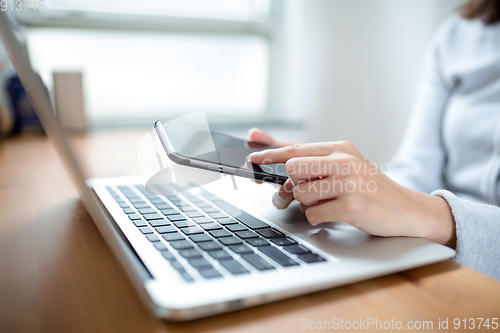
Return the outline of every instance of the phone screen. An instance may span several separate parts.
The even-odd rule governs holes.
[[[181,155],[190,159],[195,159],[201,161],[206,161],[230,167],[236,169],[248,169],[257,172],[282,177],[288,178],[286,171],[285,164],[259,165],[247,162],[246,158],[250,153],[276,147],[268,146],[263,144],[247,141],[214,131],[205,131],[189,126],[185,126],[177,124],[171,125],[164,123],[163,127],[172,148],[176,154]]]

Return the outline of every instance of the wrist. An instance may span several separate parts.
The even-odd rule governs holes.
[[[429,194],[425,194],[427,200],[424,219],[422,224],[423,228],[422,232],[424,238],[428,239],[437,243],[445,245],[450,247],[455,248],[456,238],[455,221],[450,207],[447,201],[443,198]]]
[[[410,199],[411,203],[408,201],[407,210],[407,218],[410,222],[411,228],[411,233],[409,236],[426,238],[434,242],[455,248],[456,238],[455,221],[450,207],[448,203],[444,198],[412,190],[401,186],[407,199]]]

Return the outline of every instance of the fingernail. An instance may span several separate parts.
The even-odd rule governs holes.
[[[253,162],[254,161],[258,159],[261,155],[261,153],[259,152],[253,152],[255,153],[250,153],[252,154],[248,155],[249,160]]]
[[[305,216],[308,221],[312,226],[316,226],[316,224],[315,224],[310,221],[309,220],[308,214],[308,210],[305,211]]]
[[[292,192],[294,187],[294,185],[291,181],[290,179],[290,181],[286,183],[285,188],[286,191],[288,192]]]
[[[278,192],[277,191],[273,196],[272,201],[273,205],[277,208],[279,209],[283,209],[286,208],[287,204],[285,200],[279,196]]]

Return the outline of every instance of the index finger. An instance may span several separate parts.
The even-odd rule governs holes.
[[[259,164],[263,164],[286,163],[289,159],[297,157],[324,156],[331,154],[333,151],[333,146],[329,143],[313,143],[307,144],[293,145],[281,148],[264,150],[260,152],[256,152],[249,155],[249,158],[252,163]]]

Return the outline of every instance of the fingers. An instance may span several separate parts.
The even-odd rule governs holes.
[[[276,208],[280,209],[284,209],[288,207],[291,202],[294,198],[293,193],[293,185],[290,180],[291,179],[287,179],[285,183],[283,185],[278,192],[275,193],[272,199],[273,204]]]
[[[329,143],[313,143],[309,144],[293,145],[282,148],[265,150],[260,152],[256,152],[249,155],[250,161],[257,164],[263,164],[286,163],[289,159],[297,157],[320,156],[325,156],[332,153],[333,151],[332,145]]]
[[[310,181],[315,179],[328,177],[331,176],[344,176],[358,170],[354,167],[360,163],[359,159],[355,156],[339,152],[337,152],[327,156],[318,156],[293,158],[287,161],[286,166],[286,171],[294,184],[297,184],[303,181]]]
[[[368,202],[360,196],[352,195],[342,196],[334,200],[331,200],[325,203],[309,207],[306,211],[306,217],[311,225],[317,225],[326,222],[347,222],[355,227],[359,228],[356,221],[356,217],[365,214],[368,206]]]
[[[306,210],[311,206],[303,205],[305,204],[300,204],[300,208],[301,212],[305,214]]]
[[[292,142],[280,140],[275,140],[269,133],[258,128],[253,128],[248,131],[248,136],[250,140],[250,141],[255,142],[261,143],[267,145],[278,147],[283,147],[294,144]]]
[[[275,141],[272,136],[268,133],[258,128],[253,128],[248,131],[248,136],[250,141],[257,142],[268,145],[274,145],[274,141]]]
[[[328,177],[326,178],[317,180],[309,182],[300,183],[294,187],[293,192],[294,198],[302,204],[309,206],[314,205],[329,200],[337,198],[341,194],[344,187],[343,179],[339,179],[334,177]]]
[[[344,211],[341,209],[342,199],[337,200],[332,200],[327,202],[320,205],[311,206],[306,209],[305,214],[307,219],[311,225],[315,226],[321,223],[328,222],[341,222],[345,221],[347,217]]]

